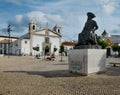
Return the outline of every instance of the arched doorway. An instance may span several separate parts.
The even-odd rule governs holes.
[[[45,55],[50,55],[50,46],[46,45],[45,48]]]

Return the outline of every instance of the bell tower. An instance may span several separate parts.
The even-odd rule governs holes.
[[[34,54],[33,53],[32,50],[33,52],[33,33],[37,28],[36,21],[31,21],[29,24],[29,32],[30,44],[30,55]]]
[[[37,26],[36,27],[36,22],[35,21],[31,21],[29,24],[29,32],[31,32],[35,31]]]
[[[57,24],[53,27],[53,31],[57,32],[57,33],[61,34],[61,27]]]

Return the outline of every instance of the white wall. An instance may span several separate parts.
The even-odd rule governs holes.
[[[33,36],[33,42],[32,47],[40,46],[39,47],[39,51],[37,52],[33,50],[32,53],[33,54],[35,55],[37,53],[42,53],[42,45],[45,40],[44,36],[34,35]]]
[[[59,55],[59,51],[61,43],[60,40],[60,38],[56,37],[52,37],[51,39],[50,37],[51,47],[51,52],[53,52],[53,48],[56,47],[57,48],[56,55]]]
[[[43,44],[45,41],[45,36],[33,35],[33,45],[32,46],[34,47],[39,46],[39,51],[36,53],[41,53],[43,52]],[[61,43],[60,42],[60,38],[56,37],[50,37],[51,48],[50,52],[52,53],[53,52],[53,48],[56,47],[57,48],[56,55],[60,54],[59,53],[59,48]],[[33,50],[32,53],[35,54],[36,52]]]
[[[21,41],[19,39],[11,43],[11,53],[14,55],[18,55],[22,52],[20,52],[21,48]]]
[[[58,36],[52,32],[49,32],[49,35],[52,36]]]
[[[7,55],[8,53],[8,44],[6,44],[0,43],[0,48],[1,54],[5,54],[5,51]]]
[[[24,55],[30,55],[30,40],[28,39],[22,39],[21,42],[21,53]],[[25,43],[26,40],[27,43]]]
[[[119,43],[120,43],[120,35],[111,35],[110,39],[114,42]]]
[[[7,36],[7,38],[5,37],[0,37],[0,40],[9,39]],[[14,38],[13,38],[9,38],[13,41],[18,40]]]
[[[35,34],[45,34],[45,31],[47,30],[44,30],[40,31],[42,30],[35,32]]]
[[[73,46],[68,46],[64,45],[65,50],[69,50],[73,49]]]

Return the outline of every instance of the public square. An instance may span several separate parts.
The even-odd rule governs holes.
[[[118,66],[114,67],[111,65],[109,65],[109,62],[115,62],[115,61],[119,62],[120,60],[120,58],[107,58],[106,65],[107,63],[107,69],[105,73],[97,74],[91,74],[87,76],[82,76],[78,74],[69,73],[68,68],[68,62],[67,57],[63,57],[64,62],[60,62],[60,56],[59,58],[58,56],[56,61],[47,61],[43,59],[37,59],[31,56],[10,56],[8,59],[8,56],[6,56],[0,58],[0,95],[120,95],[120,67]]]

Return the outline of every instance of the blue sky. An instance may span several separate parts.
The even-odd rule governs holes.
[[[59,24],[62,28],[62,31],[63,39],[68,40],[77,40],[78,32],[79,34],[82,30],[87,18],[86,13],[89,12],[93,12],[96,16],[96,18],[95,19],[99,27],[99,28],[96,32],[99,36],[105,29],[110,35],[115,34],[120,35],[120,10],[119,12],[120,6],[120,0],[0,0],[0,35],[7,35],[7,28],[8,24],[11,24],[12,32],[10,33],[14,36],[20,36],[28,32],[28,23],[33,20],[36,20],[38,26],[41,27],[45,27],[45,26],[48,21],[48,25],[51,29],[53,28],[55,24]]]

